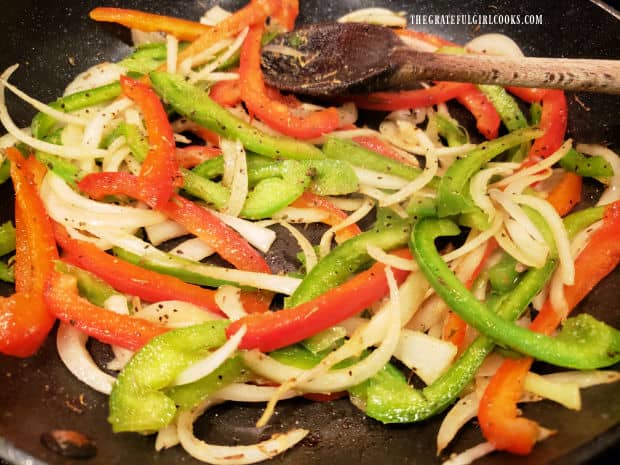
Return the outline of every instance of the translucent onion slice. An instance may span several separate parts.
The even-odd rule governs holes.
[[[596,205],[606,205],[620,199],[620,156],[616,153],[606,147],[600,145],[586,144],[579,144],[576,148],[578,151],[591,156],[601,156],[610,164],[614,173],[607,188],[599,199]]]
[[[206,358],[194,363],[180,373],[171,384],[176,385],[182,385],[191,383],[200,379],[210,374],[225,362],[237,349],[241,341],[247,330],[247,328],[244,324],[234,335],[230,336],[226,343],[211,353]]]
[[[133,28],[130,30],[131,34],[132,43],[137,46],[145,44],[153,43],[157,43],[164,42],[166,39],[165,34],[159,31],[148,32]]]
[[[492,199],[499,203],[503,209],[523,227],[532,238],[533,240],[544,243],[544,237],[538,228],[534,224],[527,214],[519,206],[516,201],[515,196],[499,190],[497,189],[492,189],[488,192]]]
[[[602,384],[614,383],[620,380],[620,371],[606,370],[592,370],[588,371],[570,371],[560,372],[544,375],[542,377],[556,383],[573,383],[581,388],[585,388]]]
[[[417,271],[419,268],[414,260],[395,256],[385,252],[380,248],[371,244],[367,244],[367,252],[369,256],[378,262],[380,262],[397,269],[413,271]]]
[[[437,454],[440,454],[456,435],[458,432],[467,422],[476,417],[478,410],[479,402],[476,392],[472,392],[459,400],[448,412],[444,417],[438,432],[436,440],[437,446]]]
[[[190,82],[195,82],[207,79],[209,75],[233,56],[240,48],[248,33],[249,29],[247,27],[242,30],[228,48],[214,60],[203,67],[200,71],[190,74]]]
[[[124,68],[116,63],[106,62],[101,62],[89,68],[85,71],[79,74],[68,84],[63,93],[64,96],[109,84],[119,80],[121,75],[127,71]]]
[[[442,256],[443,260],[447,262],[450,262],[467,254],[470,253],[484,244],[492,237],[496,235],[501,228],[503,221],[503,215],[495,215],[493,222],[487,230],[483,231],[468,238],[462,246]]]
[[[409,182],[405,179],[397,176],[374,171],[358,167],[354,167],[354,170],[358,178],[360,183],[369,186],[382,189],[387,189],[396,190],[405,187]]]
[[[245,150],[241,142],[222,139],[220,142],[224,160],[224,173],[222,181],[224,185],[230,186],[230,194],[229,199],[224,209],[224,213],[237,217],[242,211],[248,192],[248,174],[246,156]]]
[[[165,219],[166,220],[144,227],[148,238],[151,243],[156,246],[169,240],[189,234],[189,232],[182,226],[178,223],[174,221]]]
[[[183,75],[188,75],[193,67],[203,64],[212,60],[220,52],[228,47],[233,43],[232,39],[224,39],[217,42],[203,51],[182,61],[178,68],[178,72]]]
[[[101,109],[93,118],[86,127],[84,131],[84,135],[82,141],[82,150],[87,150],[94,153],[102,142],[104,132],[111,127],[113,121],[119,118],[121,113],[135,104],[127,97],[121,97]]]
[[[519,262],[524,265],[530,267],[540,267],[544,264],[544,260],[541,260],[540,257],[533,257],[516,245],[510,237],[510,234],[504,226],[495,236],[494,236],[500,247]],[[514,230],[513,233],[519,232],[520,233],[525,233],[525,230]],[[526,242],[529,240],[526,236],[521,242]],[[516,224],[515,228],[519,226]]]
[[[195,261],[200,261],[216,252],[215,250],[206,244],[199,238],[195,237],[187,240],[181,243],[168,252],[172,254]]]
[[[523,254],[527,256],[531,263],[535,263],[534,266],[539,267],[543,266],[546,261],[550,251],[549,247],[544,243],[532,239],[522,224],[511,218],[504,220],[504,226],[515,244]]]
[[[267,386],[261,386],[252,384],[232,383],[216,392],[213,397],[224,400],[239,402],[266,402],[270,400],[278,389],[277,387]],[[280,394],[280,399],[289,399],[300,395],[302,393],[292,390]]]
[[[495,449],[495,446],[488,442],[483,442],[466,450],[456,455],[453,455],[449,460],[445,461],[442,465],[468,465],[476,460],[485,456],[496,450]]]
[[[330,251],[332,239],[336,232],[356,223],[365,217],[374,207],[374,202],[367,198],[364,203],[354,212],[342,221],[328,229],[321,238],[319,246],[319,252],[321,257],[326,256]]]
[[[207,208],[212,213],[233,229],[243,236],[248,242],[259,250],[264,253],[268,252],[276,238],[276,234],[273,230],[257,225],[256,223]]]
[[[283,220],[292,223],[304,223],[304,224],[325,222],[329,214],[324,210],[317,208],[309,208],[285,207],[271,216],[275,220]]]
[[[576,383],[560,383],[550,380],[532,372],[528,372],[524,381],[524,389],[532,393],[553,401],[573,410],[581,410],[581,399],[579,387]]]
[[[254,445],[242,446],[224,446],[208,444],[194,436],[193,424],[205,411],[216,402],[208,400],[196,408],[179,414],[178,421],[178,434],[181,445],[192,457],[205,462],[217,465],[241,465],[254,463],[269,459],[285,451],[303,439],[310,431],[303,429],[295,429],[283,434],[275,434],[269,439]]]
[[[485,54],[512,57],[523,57],[524,55],[517,43],[509,37],[503,34],[495,33],[489,33],[480,35],[468,42],[465,46],[466,50]]]
[[[487,186],[493,176],[499,175],[510,174],[520,165],[515,163],[505,164],[506,166],[496,166],[481,170],[472,177],[470,183],[470,193],[474,202],[474,204],[484,211],[489,217],[493,217],[496,210],[491,201],[487,193]]]
[[[179,440],[177,432],[177,425],[174,419],[173,422],[158,431],[155,443],[155,450],[159,451],[173,447],[179,444]]]
[[[337,21],[342,23],[349,22],[358,22],[374,24],[390,27],[406,28],[407,21],[404,13],[395,12],[385,8],[362,8],[364,9],[359,9],[340,17]]]
[[[426,155],[426,161],[424,169],[420,175],[401,189],[395,193],[390,195],[378,203],[382,206],[388,206],[400,203],[405,200],[413,194],[427,185],[433,178],[436,174],[439,166],[437,157],[434,153],[429,151]]]
[[[166,34],[166,49],[167,53],[166,58],[166,66],[167,72],[172,74],[176,73],[177,69],[178,46],[179,44],[177,38],[170,34]]]
[[[173,328],[180,328],[194,325],[221,318],[220,316],[210,312],[196,305],[187,302],[175,300],[170,300],[166,301],[159,301],[135,310],[135,317],[143,319]]]
[[[216,5],[205,12],[205,13],[200,19],[200,23],[207,25],[214,26],[218,24],[232,14],[228,11],[222,8],[218,5]]]
[[[60,358],[72,374],[81,381],[97,391],[109,395],[115,382],[115,378],[103,372],[95,363],[86,348],[86,343],[89,337],[68,324],[61,323],[58,329],[57,336],[57,348]]]
[[[216,290],[215,300],[218,306],[231,321],[237,320],[247,315],[240,298],[240,289],[234,286],[224,285],[219,287],[217,291]]]
[[[298,229],[294,227],[289,223],[285,221],[280,221],[279,224],[289,231],[289,232],[296,240],[301,250],[304,255],[305,261],[305,269],[307,274],[317,263],[318,259],[316,253],[313,246],[307,238]]]
[[[71,147],[67,147],[42,141],[35,138],[18,128],[10,116],[5,100],[5,86],[3,82],[7,81],[17,68],[17,64],[8,68],[0,76],[0,121],[8,132],[19,141],[37,150],[56,155],[65,158],[75,159],[99,157],[104,157],[107,151],[95,148]]]

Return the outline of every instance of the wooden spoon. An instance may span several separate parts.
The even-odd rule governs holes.
[[[329,96],[412,87],[416,81],[425,80],[451,81],[531,87],[555,88],[569,90],[620,94],[620,60],[569,59],[563,58],[513,58],[483,55],[455,55],[422,52],[411,49],[389,28],[361,23],[326,23],[311,25],[277,37],[262,51],[262,65],[267,83],[282,90],[314,96]]]

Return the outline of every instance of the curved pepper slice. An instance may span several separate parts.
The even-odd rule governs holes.
[[[531,162],[535,162],[547,157],[557,150],[561,146],[564,141],[567,126],[568,112],[566,98],[563,90],[547,90],[542,99],[542,113],[539,127],[545,131],[544,135],[535,140],[528,155]]]
[[[421,270],[436,291],[456,313],[474,328],[498,342],[535,358],[560,366],[582,369],[591,369],[611,365],[620,360],[620,332],[586,314],[565,321],[563,330],[558,336],[553,338],[536,333],[505,320],[491,311],[471,294],[447,266],[435,248],[434,241],[439,236],[452,236],[460,233],[460,229],[451,221],[424,218],[414,225],[410,247]]]
[[[388,293],[388,286],[384,271],[386,265],[377,263],[369,269],[357,275],[343,284],[328,291],[312,300],[294,307],[274,312],[251,314],[232,323],[226,331],[229,337],[243,325],[247,325],[247,331],[240,345],[244,349],[258,349],[265,352],[277,349],[303,340],[360,312]],[[402,283],[409,273],[408,271],[393,269],[396,282]],[[401,250],[394,253],[402,257],[410,257],[408,250]]]
[[[98,248],[93,244],[71,238],[60,225],[55,225],[56,238],[65,253],[64,260],[88,271],[98,276],[118,290],[141,298],[150,302],[155,302],[163,300],[182,300],[210,310],[221,315],[221,311],[215,301],[215,295],[214,291],[186,283],[179,279],[142,268],[108,254]]]
[[[487,387],[481,400],[478,415],[480,425],[485,436],[497,449],[509,451],[518,454],[528,454],[537,440],[538,426],[534,421],[518,417],[517,403],[522,394],[524,379],[533,362],[532,358],[527,357],[519,359],[505,359]],[[620,261],[620,202],[616,202],[606,209],[603,225],[592,236],[590,240],[575,262],[575,286],[564,286],[564,294],[568,305],[571,310],[588,294],[595,285],[616,268]],[[552,307],[548,300],[530,326],[531,330],[546,334],[551,334],[561,322],[561,317]]]
[[[168,201],[174,192],[175,185],[180,178],[175,154],[176,150],[173,132],[166,113],[158,96],[148,85],[125,76],[121,76],[121,86],[123,93],[140,107],[145,121],[149,145],[149,151],[141,167],[138,183],[142,198],[150,207],[157,207]]]
[[[499,128],[501,120],[500,116],[494,105],[484,93],[473,85],[472,88],[464,91],[456,97],[458,101],[470,111],[476,120],[476,126],[479,132],[488,140],[495,139],[498,135]]]
[[[351,138],[354,142],[367,149],[378,153],[384,156],[395,160],[405,164],[412,165],[411,160],[403,156],[398,152],[377,136],[358,136]]]
[[[19,262],[15,269],[16,293],[11,296],[0,298],[0,352],[10,355],[25,357],[33,355],[43,342],[51,329],[55,320],[45,307],[43,296],[46,281],[53,271],[53,263],[58,257],[50,222],[44,206],[38,194],[36,185],[37,169],[30,169],[30,165],[35,164],[44,170],[32,156],[30,162],[24,159],[16,148],[8,148],[6,153],[11,162],[11,174],[16,195],[16,254]]]
[[[287,105],[278,100],[274,100],[268,96],[261,69],[261,41],[264,30],[264,25],[256,25],[251,27],[242,47],[239,69],[241,96],[250,113],[256,115],[261,121],[284,134],[301,139],[311,139],[333,131],[340,126],[340,118],[337,110],[333,107],[310,113],[304,117],[300,117],[293,113]]]
[[[176,403],[161,390],[172,384],[177,376],[193,362],[205,357],[209,351],[222,345],[226,340],[224,330],[228,324],[228,320],[217,320],[168,332],[153,339],[134,355],[118,377],[110,395],[108,420],[111,424],[114,432],[133,431],[155,431],[167,425],[175,417],[177,410]]]

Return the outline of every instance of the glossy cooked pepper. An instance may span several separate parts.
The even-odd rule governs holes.
[[[239,140],[247,150],[272,158],[309,159],[325,158],[323,153],[313,145],[283,136],[272,136],[262,132],[236,117],[210,99],[205,92],[185,81],[182,77],[162,72],[152,72],[150,76],[152,84],[156,92],[180,114],[206,128],[232,140]]]
[[[589,156],[581,154],[574,149],[571,149],[559,162],[560,166],[566,170],[573,172],[580,176],[600,179],[609,178],[614,175],[613,169],[612,168],[605,158],[598,156]]]
[[[225,329],[229,322],[225,320],[216,320],[201,324],[171,331],[154,338],[132,357],[130,361],[121,372],[114,385],[109,400],[109,413],[108,420],[114,432],[132,431],[149,432],[158,430],[170,423],[176,415],[177,409],[176,403],[162,391],[173,383],[176,377],[191,364],[205,357],[211,349],[217,348],[226,342]]]
[[[544,93],[542,100],[542,112],[539,127],[545,131],[543,136],[537,138],[532,146],[528,155],[529,158],[533,163],[547,157],[557,150],[561,146],[564,141],[567,125],[568,115],[568,111],[566,99],[564,92],[560,90],[551,89]]]
[[[500,318],[474,297],[454,275],[442,259],[433,244],[436,237],[459,234],[460,230],[454,223],[444,220],[423,219],[415,224],[412,233],[411,247],[419,267],[436,291],[456,313],[472,326],[497,342],[546,362],[561,366],[582,369],[591,369],[610,365],[620,360],[620,332],[586,314],[565,321],[563,331],[555,338],[541,335],[520,327]]]
[[[14,251],[16,246],[16,239],[15,241],[16,233],[15,228],[11,222],[7,221],[0,226],[0,257]]]

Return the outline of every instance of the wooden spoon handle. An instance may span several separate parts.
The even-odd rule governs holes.
[[[571,59],[563,58],[538,58],[524,57],[514,58],[485,55],[455,55],[421,52],[409,49],[400,49],[394,52],[393,58],[400,66],[390,82],[400,85],[420,80],[437,80],[530,87],[554,88],[575,91],[586,91],[620,95],[620,60]]]

